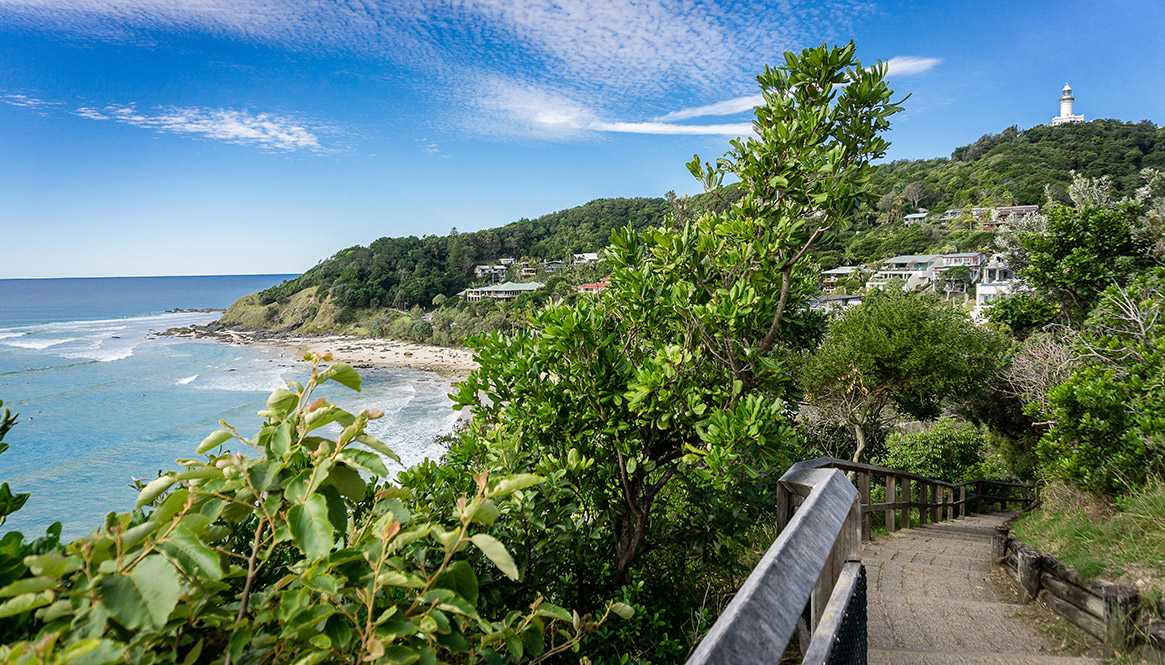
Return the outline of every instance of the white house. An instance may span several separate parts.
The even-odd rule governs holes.
[[[824,311],[828,313],[843,311],[859,305],[864,299],[864,295],[838,294],[825,294],[809,300],[808,304],[811,311]]]
[[[867,291],[871,289],[884,287],[900,280],[902,290],[912,290],[924,288],[930,284],[935,274],[934,268],[941,258],[941,255],[901,255],[890,258],[883,262],[882,268],[871,277],[866,284]]]
[[[976,304],[972,314],[973,320],[980,322],[985,320],[986,311],[992,307],[995,301],[1017,291],[1021,284],[1014,272],[1003,260],[1002,256],[997,254],[992,257],[982,268],[982,279],[976,286]]]
[[[475,302],[485,299],[504,301],[513,300],[522,294],[534,291],[542,288],[545,284],[537,282],[518,283],[506,282],[502,284],[472,289],[468,289],[463,292],[466,300],[470,302]]]
[[[821,284],[824,292],[829,293],[834,293],[839,288],[839,283],[860,270],[857,266],[843,266],[821,272]]]
[[[599,261],[599,257],[598,253],[590,252],[588,253],[583,253],[573,254],[573,258],[572,265],[580,265]]]

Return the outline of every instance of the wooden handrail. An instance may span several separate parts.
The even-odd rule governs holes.
[[[1028,484],[983,480],[949,483],[900,470],[832,458],[819,458],[794,464],[780,479],[777,501],[778,536],[689,659],[686,665],[745,665],[778,661],[796,631],[807,663],[818,665],[830,652],[842,633],[842,609],[858,602],[864,618],[864,595],[854,596],[859,576],[864,579],[860,558],[860,541],[870,538],[870,513],[883,512],[888,532],[912,526],[912,511],[917,508],[920,524],[964,516],[971,512],[982,512],[983,505],[1019,503],[1025,507],[1035,499]],[[886,502],[871,503],[871,478],[875,475],[885,477]],[[864,636],[852,645],[865,651]],[[985,487],[1000,488],[1000,494],[986,494]],[[913,487],[917,485],[920,501],[915,501]],[[853,483],[842,472],[854,473]],[[976,493],[968,496],[967,487],[973,487]],[[1021,497],[1009,496],[1019,488]]]
[[[837,469],[851,473],[858,488],[862,514],[862,540],[868,539],[871,533],[870,514],[882,511],[887,532],[911,526],[913,510],[917,508],[920,525],[985,512],[984,508],[997,505],[999,510],[1006,510],[1011,503],[1026,509],[1035,499],[1032,485],[1021,483],[984,479],[952,483],[907,472],[902,470],[834,458],[816,458],[797,463],[789,470]],[[874,504],[871,499],[871,480],[873,476],[884,476],[885,501]],[[987,492],[987,488],[998,488],[998,493]],[[915,492],[913,486],[918,488],[919,500],[915,500]],[[968,493],[969,487],[974,489],[974,494]]]

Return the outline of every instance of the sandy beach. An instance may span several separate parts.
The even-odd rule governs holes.
[[[386,366],[404,367],[434,372],[453,379],[461,379],[478,366],[469,349],[443,347],[396,340],[363,338],[340,335],[309,336],[261,331],[232,330],[211,324],[207,326],[191,326],[166,330],[162,335],[174,337],[209,339],[229,344],[261,345],[287,349],[299,356],[312,352],[322,353],[331,352],[335,361],[348,363],[355,367]]]

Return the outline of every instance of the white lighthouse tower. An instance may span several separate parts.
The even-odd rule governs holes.
[[[1060,115],[1052,119],[1052,126],[1070,123],[1077,123],[1084,122],[1084,115],[1073,115],[1073,109],[1074,97],[1070,86],[1067,83],[1062,90],[1062,94],[1060,98]]]

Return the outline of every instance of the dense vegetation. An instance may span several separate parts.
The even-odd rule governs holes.
[[[1165,130],[1148,121],[1134,123],[1115,120],[1097,120],[1091,122],[1056,126],[1040,125],[1021,131],[1013,126],[996,135],[985,135],[972,144],[955,149],[950,158],[896,161],[880,165],[873,184],[881,197],[879,209],[899,215],[924,207],[936,211],[986,205],[1043,204],[1046,199],[1045,189],[1050,188],[1054,200],[1066,203],[1071,170],[1090,178],[1110,177],[1116,195],[1131,195],[1142,183],[1138,172],[1144,167],[1165,168]]]
[[[376,410],[352,414],[312,394],[328,379],[358,390],[355,370],[315,356],[311,380],[272,393],[258,434],[248,437],[224,424],[173,470],[140,487],[135,511],[111,515],[88,536],[62,544],[56,526],[37,541],[12,533],[0,540],[0,661],[88,663],[520,663],[675,663],[701,638],[772,534],[774,484],[792,461],[821,453],[872,460],[951,480],[977,475],[1010,474],[1067,483],[1137,509],[1158,492],[1165,467],[1165,272],[1165,177],[1146,169],[1134,196],[1121,199],[1107,181],[1076,176],[1065,189],[1067,199],[997,236],[890,223],[874,228],[880,170],[871,165],[889,145],[880,137],[899,108],[878,67],[862,66],[852,45],[809,49],[757,77],[766,102],[756,109],[757,136],[733,142],[724,159],[687,164],[709,193],[696,200],[626,200],[596,217],[608,201],[558,214],[580,216],[564,230],[562,217],[520,222],[504,237],[496,232],[381,241],[346,251],[265,297],[305,307],[362,310],[353,323],[422,340],[468,332],[472,317],[525,321],[469,339],[481,365],[460,384],[454,402],[475,416],[439,461],[425,461],[384,482],[392,450],[363,431]],[[810,312],[804,303],[818,289],[816,264],[947,247],[1001,249],[1031,287],[1017,301],[1003,301],[991,326],[974,327],[957,307],[930,293],[877,292],[839,318]],[[604,242],[611,287],[596,297],[570,296],[569,276],[505,305],[443,302],[472,263],[504,254],[593,250]],[[24,501],[2,485],[0,519]],[[376,323],[389,305],[414,309]],[[427,320],[417,302],[439,307]],[[4,412],[0,440],[15,420]],[[330,291],[333,302],[301,296]],[[982,151],[1002,150],[1015,136]],[[727,195],[722,181],[740,180]]]
[[[341,251],[296,278],[260,293],[263,304],[278,301],[309,287],[317,286],[331,295],[341,307],[408,309],[417,305],[428,307],[438,295],[449,296],[469,286],[475,264],[494,261],[502,257],[564,260],[569,265],[572,253],[593,252],[605,246],[613,230],[628,226],[637,230],[656,225],[663,219],[666,203],[663,199],[638,198],[634,199],[604,199],[530,220],[524,219],[500,228],[467,233],[452,232],[445,236],[381,238],[366,246],[356,246]]]

